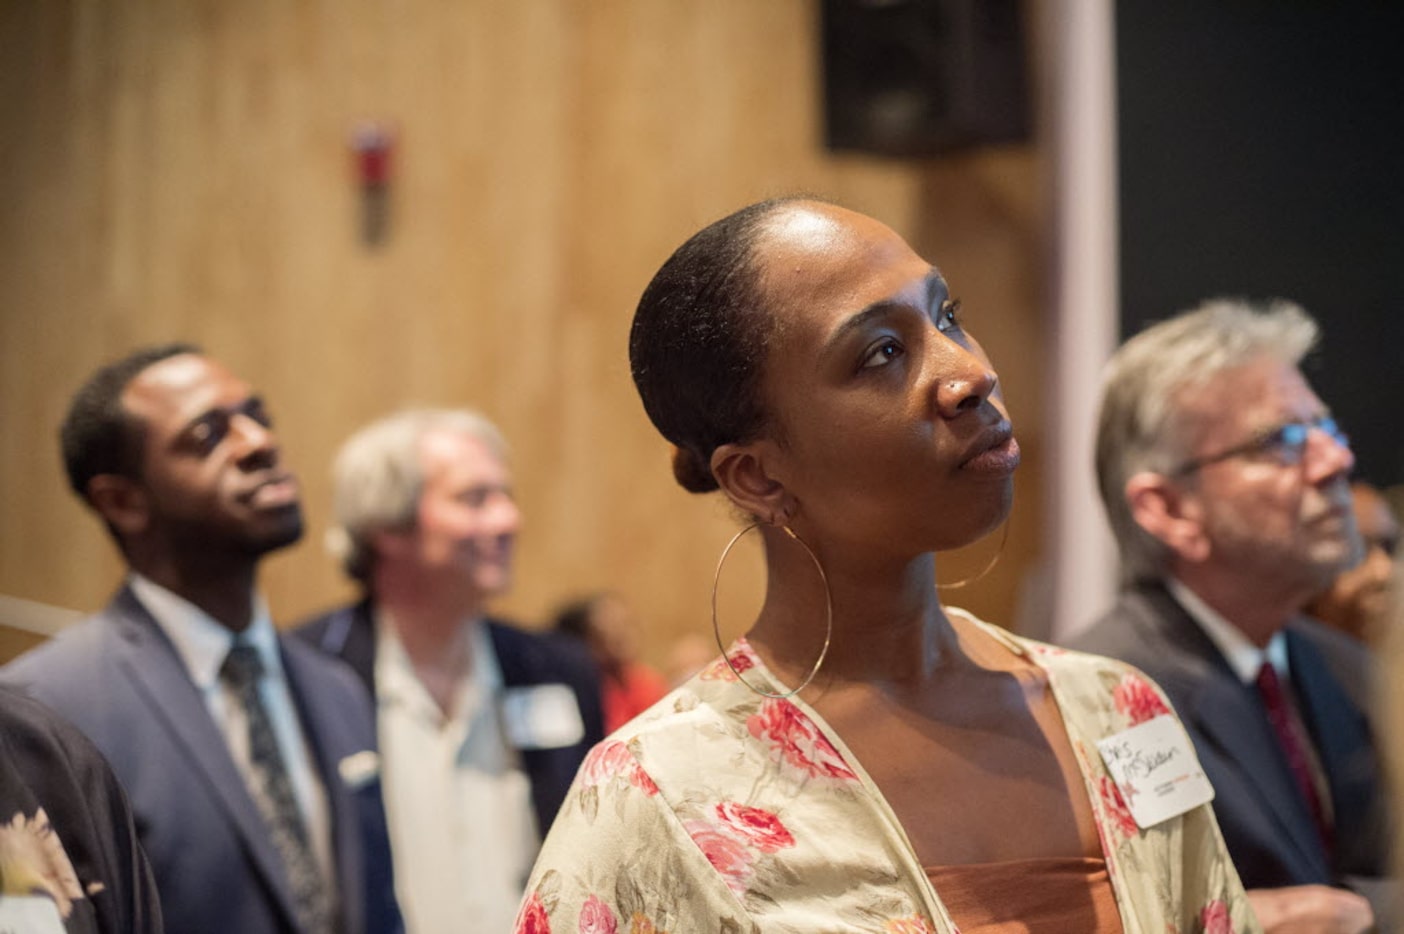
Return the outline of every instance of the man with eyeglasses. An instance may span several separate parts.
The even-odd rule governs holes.
[[[1281,301],[1261,306],[1219,299],[1152,326],[1123,345],[1107,365],[1095,452],[1100,492],[1121,551],[1123,589],[1113,609],[1069,643],[1074,648],[1120,658],[1141,668],[1161,685],[1181,717],[1215,793],[1214,809],[1242,880],[1266,931],[1388,931],[1384,916],[1392,888],[1384,879],[1389,836],[1371,724],[1340,675],[1352,669],[1363,683],[1362,655],[1343,660],[1338,635],[1301,614],[1304,604],[1362,557],[1347,478],[1355,462],[1345,436],[1298,367],[1319,336],[1317,325],[1300,307]]]

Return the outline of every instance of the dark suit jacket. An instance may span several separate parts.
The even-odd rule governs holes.
[[[167,930],[177,934],[297,934],[289,885],[270,835],[218,729],[170,641],[132,592],[124,588],[102,612],[64,631],[60,636],[0,670],[0,681],[40,699],[82,730],[107,757],[130,797],[141,842],[155,874]],[[338,769],[348,756],[375,748],[371,710],[353,676],[296,640],[279,639],[288,683],[328,797],[343,931],[354,934],[400,931],[402,927],[394,898],[388,839],[377,778],[350,787]]]
[[[593,661],[581,646],[553,635],[531,633],[490,617],[486,623],[506,688],[563,683],[573,690],[585,725],[585,737],[576,745],[554,749],[524,749],[518,751],[530,781],[539,830],[544,837],[560,807],[577,770],[590,748],[604,738],[603,717],[598,673]],[[307,620],[294,630],[294,634],[349,663],[374,697],[375,630],[372,605],[368,599]]]
[[[101,753],[75,728],[33,699],[0,689],[0,824],[11,822],[18,814],[32,821],[42,808],[57,842],[71,862],[80,888],[101,887],[74,901],[64,927],[68,932],[97,932],[101,934],[161,934],[162,926],[159,898],[150,867],[138,843],[136,826],[125,794]]]
[[[1292,684],[1329,784],[1334,817],[1334,850],[1329,854],[1320,842],[1307,806],[1299,793],[1255,687],[1241,682],[1211,640],[1163,586],[1154,583],[1123,592],[1114,608],[1085,632],[1068,641],[1072,648],[1122,659],[1142,669],[1162,686],[1189,732],[1216,795],[1213,805],[1229,850],[1246,888],[1263,888],[1312,883],[1353,885],[1364,890],[1386,874],[1388,843],[1380,771],[1370,721],[1339,679],[1353,662],[1337,654],[1340,643],[1325,627],[1305,619],[1294,620],[1286,629]],[[1364,682],[1368,674],[1360,669],[1355,677]],[[1358,655],[1353,664],[1359,669],[1364,657]]]

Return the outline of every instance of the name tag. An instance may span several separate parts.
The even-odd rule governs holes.
[[[1208,802],[1214,798],[1213,789],[1201,767],[1185,732],[1176,719],[1167,715],[1161,715],[1127,730],[1101,740],[1096,745],[1134,820],[1140,828],[1147,829]]]
[[[585,728],[574,692],[565,684],[548,684],[536,686],[504,689],[502,701],[502,710],[504,729],[511,744],[520,749],[550,749],[575,745],[584,739]]]
[[[0,934],[65,934],[65,929],[56,904],[52,899],[35,896],[0,895]]]

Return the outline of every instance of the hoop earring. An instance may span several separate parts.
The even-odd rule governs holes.
[[[1010,524],[1007,516],[1002,526],[1001,540],[998,549],[981,570],[973,576],[948,584],[937,584],[937,591],[954,590],[959,589],[976,582],[985,577],[999,562],[1006,546]]]
[[[718,586],[722,569],[731,550],[745,534],[759,527],[761,523],[753,522],[735,534],[724,548],[717,565],[711,595],[711,619],[714,638],[725,663],[740,682],[753,692],[767,698],[786,699],[797,694],[810,684],[820,669],[830,647],[833,627],[833,613],[832,596],[827,577],[819,560],[811,548],[786,525],[780,528],[804,549],[813,563],[823,583],[826,601],[826,630],[824,642],[816,662],[801,683],[792,690],[782,693],[772,693],[756,687],[744,677],[731,660],[723,643],[719,628],[717,608]]]

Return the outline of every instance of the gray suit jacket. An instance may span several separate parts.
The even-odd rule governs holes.
[[[1068,643],[1070,647],[1127,661],[1145,671],[1164,689],[1189,732],[1216,794],[1213,806],[1231,855],[1247,888],[1315,883],[1345,885],[1367,891],[1385,874],[1389,839],[1379,767],[1370,720],[1352,693],[1369,679],[1364,653],[1348,654],[1335,634],[1308,619],[1294,620],[1286,631],[1293,686],[1328,782],[1334,818],[1334,842],[1329,852],[1322,844],[1254,687],[1242,683],[1210,639],[1162,585],[1152,583],[1125,591],[1111,611]]]
[[[58,637],[0,670],[0,682],[30,693],[78,726],[105,754],[130,797],[141,842],[155,875],[167,931],[195,934],[298,934],[289,885],[273,842],[218,729],[171,643],[135,596],[125,587],[102,612],[66,630]],[[338,764],[353,754],[374,749],[373,716],[363,692],[349,671],[296,641],[280,638],[285,673],[329,801],[342,928],[348,934],[376,934],[402,930],[395,902],[385,821],[377,777],[352,785],[342,779]]]

